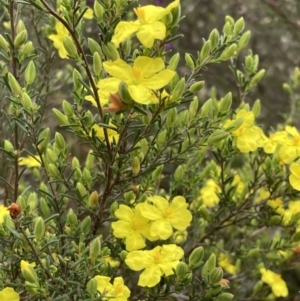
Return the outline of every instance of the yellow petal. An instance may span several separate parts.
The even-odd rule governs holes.
[[[154,236],[154,235],[158,235],[159,237],[160,238],[165,240],[172,236],[173,232],[172,226],[171,225],[167,218],[163,218],[152,222],[150,230],[150,234]]]
[[[166,28],[165,24],[159,21],[156,22],[151,24],[145,24],[140,27],[136,35],[139,40],[145,47],[150,48],[153,46],[155,39],[162,40],[166,37]]]
[[[146,246],[145,241],[142,236],[138,231],[132,231],[131,235],[126,237],[126,249],[127,251],[131,251],[141,249],[145,247]]]
[[[126,62],[121,59],[118,59],[112,62],[108,62],[108,61],[103,63],[103,66],[106,72],[108,72],[111,76],[124,81],[128,84],[132,82],[132,76],[131,78],[132,72],[132,68]]]
[[[114,34],[112,38],[112,43],[117,47],[118,47],[120,43],[127,39],[133,34],[138,31],[141,25],[142,24],[138,21],[130,22],[123,21],[119,22],[115,29]]]
[[[146,79],[152,76],[165,68],[165,66],[164,62],[162,58],[152,58],[144,56],[139,56],[139,57],[135,59],[133,66],[134,67],[139,69],[140,71],[140,76],[142,79]]]
[[[0,291],[0,300],[3,301],[19,301],[20,299],[19,295],[18,293],[14,291],[14,289],[10,287],[7,287]]]
[[[167,70],[163,70],[158,73],[147,79],[143,79],[140,83],[146,87],[146,88],[156,90],[160,89],[166,86],[172,79],[175,76],[176,72],[172,70],[166,69]]]
[[[160,282],[160,281],[162,274],[159,267],[157,266],[152,266],[150,267],[145,269],[140,275],[138,285],[144,287],[153,287]]]
[[[128,91],[135,102],[147,105],[153,103],[153,95],[150,90],[145,87],[142,85],[133,85],[133,84],[128,86]]]

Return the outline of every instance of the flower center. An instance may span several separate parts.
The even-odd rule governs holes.
[[[134,8],[134,11],[138,18],[144,21],[145,21],[145,12],[143,8],[139,7],[138,8]]]
[[[156,263],[159,263],[160,259],[160,254],[158,251],[153,254],[153,258]]]
[[[139,220],[138,219],[134,219],[132,223],[133,224],[133,228],[136,230],[138,230],[140,228],[141,224]]]
[[[141,73],[141,69],[137,67],[133,67],[132,69],[133,81],[134,83],[138,83],[140,79]]]
[[[300,140],[300,135],[299,137],[298,135],[294,137],[294,144],[297,145],[299,144]]]
[[[122,293],[123,290],[122,285],[117,285],[115,288],[115,296],[117,296],[117,295]]]
[[[168,207],[165,211],[165,217],[167,217],[171,215],[172,214],[172,210]]]

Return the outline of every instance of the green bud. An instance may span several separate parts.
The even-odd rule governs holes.
[[[57,120],[61,125],[65,125],[69,124],[68,119],[67,117],[58,110],[55,108],[52,109],[54,115]]]
[[[220,57],[221,60],[225,61],[229,59],[234,53],[236,50],[237,46],[236,44],[232,44],[223,51]]]
[[[224,130],[219,129],[212,133],[212,135],[208,138],[207,143],[210,144],[215,144],[227,138],[230,134],[229,132]]]
[[[219,107],[219,111],[222,112],[228,112],[230,110],[232,103],[232,94],[230,91],[220,102]]]
[[[93,191],[90,195],[88,201],[88,206],[91,208],[95,208],[96,206],[99,202],[99,196],[97,191]]]
[[[218,267],[214,269],[209,273],[209,279],[211,284],[218,284],[223,277],[223,271],[221,267]]]
[[[119,255],[121,260],[124,261],[125,261],[126,258],[128,254],[128,252],[124,250],[122,250]]]
[[[4,140],[4,148],[6,152],[12,152],[14,151],[14,147],[12,143],[8,140]]]
[[[244,19],[242,16],[241,18],[237,20],[234,26],[234,31],[237,35],[238,34],[242,31],[243,31],[245,24]]]
[[[75,44],[72,39],[68,37],[64,37],[63,40],[63,45],[67,52],[68,56],[72,58],[76,58],[78,54],[77,53],[77,49]]]
[[[10,50],[9,45],[5,38],[0,34],[0,49],[2,49],[6,52],[10,52],[8,51]]]
[[[261,108],[261,104],[259,99],[257,99],[254,103],[252,108],[252,112],[253,112],[255,117],[258,117],[260,114]]]
[[[258,83],[263,77],[265,73],[265,69],[261,69],[260,71],[253,76],[248,85],[249,88],[256,86]]]
[[[22,55],[24,59],[29,57],[30,56],[35,53],[35,49],[31,41],[29,41],[25,43],[22,47]]]
[[[238,42],[238,45],[236,50],[237,52],[238,53],[247,46],[249,41],[251,37],[251,33],[252,32],[248,31],[243,34]]]
[[[210,214],[206,206],[201,206],[199,212],[200,210],[201,215],[203,216],[205,220],[209,220],[210,218]]]
[[[167,137],[167,131],[166,129],[162,131],[161,131],[158,136],[157,139],[157,146],[160,148],[162,148],[166,141]]]
[[[66,143],[63,136],[58,132],[56,132],[55,135],[55,143],[57,147],[60,151],[64,151],[66,148]]]
[[[149,147],[148,142],[146,138],[144,138],[141,140],[140,141],[141,152],[142,152],[145,156],[148,151]]]
[[[215,29],[210,33],[209,38],[209,39],[211,46],[211,51],[213,51],[215,49],[219,42],[220,35],[217,29]]]
[[[211,41],[209,40],[207,40],[204,44],[201,50],[199,57],[200,64],[202,64],[204,60],[208,57],[211,51]]]
[[[152,173],[152,179],[153,181],[157,181],[157,180],[160,176],[164,166],[165,165],[161,165],[157,167]]]
[[[176,267],[176,275],[180,278],[184,278],[188,272],[188,266],[185,264],[187,263],[181,262],[180,261]]]
[[[209,258],[206,262],[205,264],[207,267],[206,266],[207,272],[208,273],[210,273],[214,268],[215,270],[216,264],[216,258],[215,254],[212,253]]]
[[[16,33],[18,34],[25,30],[26,30],[26,28],[24,22],[21,20],[19,20],[16,28]]]
[[[37,240],[42,239],[40,238],[44,237],[45,231],[45,223],[42,217],[36,217],[34,223],[34,235]]]
[[[52,163],[55,164],[57,160],[57,156],[55,152],[52,149],[48,148],[45,151],[45,156],[48,163]]]
[[[25,281],[25,286],[26,290],[31,294],[34,295],[38,294],[39,290],[40,292],[41,290],[40,286],[36,283],[30,283],[29,281]]]
[[[179,165],[176,169],[174,175],[174,177],[175,181],[179,182],[183,179],[184,175],[184,170],[182,165]]]
[[[96,17],[98,21],[103,21],[104,9],[100,3],[96,0],[94,2],[94,12]]]
[[[185,53],[185,61],[187,66],[192,70],[195,68],[195,62],[191,54],[187,53]]]
[[[70,208],[67,215],[67,220],[68,224],[72,226],[76,226],[78,224],[78,220],[77,217],[72,208]]]
[[[283,218],[279,215],[274,215],[270,217],[269,221],[269,225],[279,225],[281,223],[282,219]]]
[[[91,218],[92,217],[88,216],[80,223],[80,228],[83,234],[86,235],[90,232],[91,226]]]
[[[253,69],[252,71],[253,63],[253,57],[251,55],[247,55],[245,58],[245,66],[246,70],[248,73],[252,73]]]
[[[73,116],[74,114],[74,110],[73,106],[68,102],[69,101],[63,100],[62,105],[63,110],[65,115],[69,117]]]
[[[217,301],[231,301],[233,298],[235,296],[229,293],[223,293],[219,295],[218,295],[216,299],[214,300]]]
[[[259,248],[253,248],[255,249],[251,249],[247,254],[247,257],[255,257],[253,258],[261,256],[261,253]]]
[[[202,264],[203,254],[204,256],[204,250],[202,246],[201,246],[194,249],[189,257],[189,267],[190,269],[194,269]]]
[[[95,52],[93,55],[93,70],[95,74],[95,75],[100,76],[102,69],[102,61],[100,56],[98,52]],[[96,0],[95,3],[97,2]]]
[[[180,79],[178,83],[176,85],[172,92],[172,96],[174,101],[179,101],[181,98],[183,94],[185,87],[185,78],[181,78],[183,79]]]
[[[48,168],[50,175],[57,179],[61,178],[60,172],[59,171],[57,167],[52,163],[51,162],[48,166]]]
[[[232,33],[232,24],[231,24],[228,22],[226,22],[223,28],[223,33],[228,36],[229,35],[233,34]]]
[[[24,197],[23,196],[19,196],[17,199],[17,202],[16,203],[20,205],[22,208],[26,208],[27,207],[27,203]]]
[[[119,85],[118,90],[119,95],[121,98],[122,102],[129,105],[133,104],[133,100],[128,90],[128,85],[123,81],[121,81]]]
[[[50,140],[50,128],[48,128],[50,127],[46,128],[39,134],[38,139],[38,148],[41,150],[46,149]]]
[[[82,83],[78,80],[82,80],[82,77],[78,70],[74,68],[73,71],[73,77],[74,89],[78,91],[81,89],[82,89]]]
[[[259,56],[258,55],[254,55],[253,58],[253,67],[252,72],[257,72],[257,70],[259,63]]]
[[[71,164],[73,169],[78,169],[76,168],[80,169],[80,164],[78,159],[76,158],[78,157],[73,157],[72,162]]]
[[[87,288],[86,289],[90,296],[93,297],[94,297],[94,296],[97,292],[97,280],[95,278],[91,278],[88,282],[87,284]],[[96,0],[95,3],[97,2]]]
[[[190,119],[193,119],[196,115],[198,111],[199,101],[197,97],[198,96],[194,96],[193,100],[190,104],[189,109],[189,113]]]
[[[180,54],[178,53],[177,53],[173,55],[170,60],[167,68],[168,69],[175,71],[176,71],[180,58]]]
[[[94,158],[93,151],[89,151],[89,152],[86,159],[85,166],[87,169],[92,170],[94,166],[95,156]]]
[[[229,22],[230,25],[234,25],[234,23],[235,23],[233,18],[231,16],[227,15],[225,17],[225,22]]]
[[[78,182],[76,185],[77,191],[78,189],[79,194],[81,197],[82,198],[86,197],[87,193],[86,189],[82,183]]]
[[[204,81],[198,81],[200,82],[196,82],[191,85],[188,90],[192,93],[195,93],[201,90],[203,87],[205,83]]]
[[[21,87],[18,82],[15,78],[11,73],[8,73],[8,81],[10,85],[12,92],[17,95],[20,96],[22,95],[22,91]]]
[[[28,85],[32,84],[34,81],[36,77],[36,70],[35,65],[33,61],[30,61],[25,70],[25,80]]]
[[[95,54],[93,53],[97,52],[101,55],[102,55],[102,51],[100,46],[96,41],[91,38],[88,38],[88,46],[92,54]]]
[[[26,280],[30,283],[37,283],[38,281],[38,279],[36,273],[34,269],[27,261],[21,260],[21,270],[22,274]]]
[[[283,86],[283,88],[287,93],[292,94],[293,92],[292,88],[291,87],[288,83],[284,83]]]
[[[170,109],[167,114],[167,118],[166,123],[167,127],[172,127],[174,125],[177,115],[177,111],[176,107],[174,107]]]
[[[260,280],[254,285],[253,290],[253,295],[255,295],[260,292],[263,287],[264,283]]]
[[[176,7],[171,10],[171,14],[168,14],[172,16],[172,23],[171,21],[168,25],[168,28],[173,28],[178,25],[179,21],[181,17],[181,7],[180,2]]]
[[[211,99],[207,100],[202,106],[200,112],[200,117],[204,117],[202,118],[208,117],[213,118],[215,114],[215,109],[213,104],[213,100]]]
[[[105,45],[104,43],[102,46],[103,53],[106,55],[107,59],[114,61],[120,58],[118,50],[116,48],[113,43],[109,42]]]
[[[39,202],[41,211],[44,217],[47,218],[50,216],[51,212],[49,207],[45,199],[44,198],[40,198]]]
[[[134,176],[135,174],[135,176],[139,174],[140,170],[140,161],[138,157],[136,155],[133,159],[132,164],[132,172]]]
[[[110,213],[113,217],[115,215],[115,211],[118,209],[119,205],[117,201],[114,201],[111,206],[110,209]]]
[[[14,45],[17,49],[19,47],[27,41],[27,30],[23,30],[23,31],[19,33],[16,37],[14,41]]]
[[[231,132],[236,130],[241,126],[244,121],[244,118],[240,117],[242,118],[239,118],[235,120],[232,122],[231,123],[228,127],[225,128],[225,130]]]
[[[27,93],[25,92],[23,92],[22,95],[21,102],[22,106],[26,109],[28,109],[32,108],[32,103],[31,99]]]
[[[98,236],[90,243],[89,250],[89,255],[92,261],[94,262],[99,255],[100,255],[101,251],[101,241],[99,236]]]

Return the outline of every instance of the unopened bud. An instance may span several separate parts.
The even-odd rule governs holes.
[[[77,217],[72,208],[70,208],[67,215],[67,220],[68,224],[72,226],[76,226],[78,222],[78,221]]]
[[[32,103],[31,99],[27,93],[25,92],[23,92],[22,95],[21,102],[22,106],[26,109],[28,109],[32,108]]]
[[[157,139],[157,145],[159,148],[163,147],[163,146],[166,142],[167,135],[167,131],[166,129],[162,131],[161,131],[158,136]]]
[[[97,191],[94,191],[90,194],[88,202],[89,207],[93,208],[96,207],[97,203],[98,205],[99,200],[99,196]]]
[[[238,42],[238,45],[236,50],[237,52],[238,53],[247,46],[251,37],[251,33],[252,32],[248,31],[243,34]]]
[[[98,21],[102,21],[103,19],[104,10],[101,4],[96,0],[94,2],[94,11],[95,15],[98,20]]]
[[[176,170],[174,174],[174,177],[175,181],[180,182],[183,178],[184,174],[184,170],[182,165],[179,165]]]
[[[237,46],[236,44],[232,44],[223,51],[220,57],[221,60],[225,61],[229,59],[234,53],[236,50]]]
[[[34,221],[34,235],[37,240],[42,239],[40,238],[44,237],[45,231],[45,223],[42,217],[36,217]]]
[[[211,49],[211,44],[210,40],[207,40],[204,44],[202,48],[199,56],[200,64],[202,64],[204,60],[206,60],[210,53]]]
[[[223,277],[223,271],[221,267],[218,267],[214,269],[209,273],[209,279],[211,284],[218,284],[221,280]]]
[[[259,99],[257,99],[254,103],[252,109],[252,111],[255,117],[258,117],[260,113],[261,109],[261,103]]]
[[[86,289],[90,296],[93,297],[94,297],[94,296],[97,292],[97,280],[94,278],[93,278],[89,280],[87,284],[87,288]],[[97,2],[97,1],[98,0],[94,1]]]
[[[196,82],[192,84],[189,88],[189,90],[191,93],[195,93],[199,91],[203,88],[205,82],[203,81],[198,81],[200,82]]]
[[[226,22],[224,26],[223,27],[223,33],[228,36],[229,35],[233,34],[232,33],[232,24],[229,23],[231,22]]]
[[[2,49],[6,52],[9,52],[10,48],[9,50],[9,45],[5,38],[0,34],[0,49]]]
[[[128,90],[128,86],[125,82],[121,81],[118,88],[118,93],[123,103],[128,104],[128,105],[133,104],[133,100]]]
[[[45,129],[39,134],[38,139],[38,148],[41,150],[46,149],[50,140],[50,128],[47,128]]]
[[[211,46],[211,51],[214,50],[217,45],[218,45],[220,36],[218,31],[219,30],[215,29],[210,33],[209,38],[209,39]]]
[[[202,246],[201,246],[194,249],[189,257],[189,268],[192,269],[193,269],[201,265],[202,263],[202,259],[204,254],[204,250]]]
[[[191,54],[187,53],[185,53],[185,61],[187,66],[192,70],[195,68],[195,62]]]
[[[263,77],[265,73],[265,69],[261,69],[259,72],[254,75],[248,85],[249,88],[256,86],[258,83]]]
[[[212,135],[208,138],[207,143],[210,144],[214,144],[219,142],[227,138],[230,134],[228,131],[222,130],[219,129],[212,133]]]
[[[231,301],[233,298],[235,296],[229,293],[223,293],[219,295],[218,295],[216,299],[214,300],[217,301]]]
[[[18,82],[15,78],[11,73],[8,73],[8,81],[12,90],[13,93],[17,95],[21,96],[22,92],[21,86],[20,86]]]
[[[161,165],[157,167],[152,173],[152,180],[155,181],[159,178],[164,166],[165,165]]]
[[[102,51],[100,46],[96,41],[91,38],[88,38],[88,46],[92,54],[95,54],[93,53],[98,52],[100,54],[102,54]]]
[[[16,37],[14,41],[14,45],[15,47],[19,47],[27,41],[27,30],[23,30],[23,31],[19,33]]]
[[[188,271],[188,266],[185,264],[187,263],[181,262],[180,261],[176,267],[176,275],[180,278],[184,278],[186,275]]]
[[[92,261],[94,262],[96,258],[100,255],[101,249],[101,243],[100,238],[99,236],[95,238],[91,243],[89,247],[89,255]]]
[[[219,107],[219,111],[222,112],[228,112],[230,110],[232,103],[232,94],[230,91],[220,102]]]
[[[67,52],[68,56],[72,58],[76,58],[78,54],[77,53],[77,49],[75,45],[75,44],[72,39],[68,37],[64,37],[63,40],[63,45]]]
[[[55,165],[56,164],[50,163],[48,166],[48,168],[50,175],[57,179],[61,178],[61,177],[60,173],[58,169]]]
[[[176,107],[174,107],[170,109],[167,114],[167,118],[166,123],[167,127],[172,127],[174,125],[177,115],[177,111]]]
[[[55,108],[52,109],[54,115],[57,120],[61,125],[65,125],[69,124],[68,119],[67,117],[58,110]]]
[[[132,164],[132,172],[134,176],[135,174],[135,176],[139,174],[140,170],[140,161],[138,157],[136,155],[133,159]]]
[[[74,112],[74,108],[73,107],[68,101],[64,100],[63,100],[62,104],[63,110],[66,116],[70,117],[73,116]]]
[[[56,132],[55,135],[55,143],[57,147],[60,151],[64,151],[66,148],[66,143],[63,136],[58,132]]]
[[[27,281],[31,283],[37,283],[38,279],[36,273],[33,268],[27,261],[21,260],[21,270],[22,274]]]
[[[13,152],[14,150],[13,144],[8,140],[4,140],[4,148],[6,152]]]
[[[80,223],[80,228],[83,234],[86,235],[90,232],[91,226],[91,218],[92,217],[88,216]]]
[[[174,54],[170,60],[168,65],[168,69],[175,71],[176,71],[180,58],[180,54],[179,53],[175,53],[177,54]]]
[[[114,61],[120,58],[118,50],[116,48],[113,43],[109,42],[105,45],[104,43],[102,46],[103,53],[106,55],[107,59]]]
[[[242,16],[241,18],[237,20],[234,26],[234,31],[237,35],[238,34],[242,31],[243,31],[245,24],[244,19]]]
[[[40,198],[39,202],[41,211],[44,217],[47,218],[50,216],[51,212],[49,207],[45,199],[44,198]]]
[[[185,87],[185,78],[181,78],[183,79],[179,80],[172,92],[172,97],[174,101],[176,101],[180,100],[183,94]]]
[[[28,85],[32,84],[34,81],[36,77],[36,70],[35,65],[33,61],[30,61],[25,70],[25,80]]]
[[[93,55],[93,70],[95,74],[95,75],[100,76],[102,69],[102,61],[100,56],[98,52],[95,52]],[[95,3],[97,2],[96,0]]]

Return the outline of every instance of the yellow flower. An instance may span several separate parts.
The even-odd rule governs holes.
[[[169,13],[170,13],[172,9],[177,7],[179,4],[179,0],[175,0],[165,8],[149,5],[144,6],[135,8],[134,11],[138,18],[139,19],[133,22],[129,22],[123,21],[119,22],[115,29],[114,35],[112,38],[112,42],[118,47],[120,43],[129,38],[132,34],[136,33],[136,35],[139,40],[144,46],[149,48],[153,46],[155,39],[163,40],[166,36],[166,27],[164,23],[160,20]]]
[[[228,273],[234,275],[237,273],[237,269],[235,265],[231,264],[231,261],[230,256],[224,253],[221,253],[218,257],[218,265],[222,268]]]
[[[0,291],[0,301],[19,301],[20,299],[19,295],[18,293],[14,291],[14,289],[10,287],[7,287]]]
[[[289,168],[291,173],[289,177],[289,181],[291,185],[295,190],[300,191],[300,164],[298,163],[292,163]]]
[[[256,197],[255,203],[260,203],[258,202],[264,201],[268,199],[269,199],[270,195],[270,192],[267,190],[263,188],[260,188],[258,192],[257,199]]]
[[[282,279],[280,274],[277,274],[270,270],[264,269],[266,268],[261,268],[260,271],[262,275],[261,279],[262,281],[270,286],[274,295],[277,297],[284,297],[288,296],[288,290],[285,281]]]
[[[271,133],[268,139],[267,137],[265,143],[263,147],[265,153],[269,154],[273,154],[275,151],[278,145],[277,141],[276,140],[276,135],[273,133]]]
[[[3,206],[5,205],[0,205],[0,224],[4,222],[5,216],[9,216],[9,212],[7,208],[8,207]]]
[[[120,220],[112,223],[113,235],[118,238],[125,238],[126,250],[131,251],[143,248],[146,246],[145,242],[145,238],[151,240],[155,240],[159,238],[150,236],[150,220],[146,218],[142,215],[142,211],[141,204],[136,205],[135,210],[129,207],[121,204],[119,208],[115,211],[115,215]]]
[[[59,56],[63,59],[69,58],[66,50],[63,44],[63,39],[66,37],[70,37],[70,35],[66,27],[60,22],[56,22],[55,26],[56,34],[50,34],[48,38],[53,41],[53,43],[54,47],[58,50]]]
[[[208,207],[215,207],[219,202],[219,198],[218,193],[222,192],[221,191],[221,189],[217,183],[212,179],[208,179],[205,183],[205,185],[201,188],[200,193],[200,197],[204,205]]]
[[[157,98],[153,96],[152,90],[157,90],[166,86],[175,75],[175,71],[167,69],[165,69],[165,65],[162,58],[152,58],[143,56],[139,56],[134,62],[132,67],[121,59],[111,62],[104,62],[103,66],[106,72],[112,76],[112,78],[101,79],[97,86],[102,86],[102,89],[113,88],[116,84],[116,89],[107,91],[101,93],[115,93],[119,84],[123,80],[128,86],[128,91],[133,99],[135,101],[142,104],[150,104],[157,101]]]
[[[93,10],[90,8],[88,8],[85,13],[84,12],[83,18],[88,19],[93,19]]]
[[[135,271],[145,270],[140,274],[138,285],[144,287],[152,287],[159,283],[163,275],[169,276],[174,274],[173,270],[178,264],[180,259],[183,257],[184,253],[182,249],[174,244],[158,246],[152,250],[140,251],[133,251],[128,254],[125,261],[129,268]]]
[[[264,137],[262,130],[258,127],[254,125],[254,113],[250,111],[251,112],[244,110],[240,110],[237,114],[234,120],[227,120],[223,127],[227,128],[230,127],[233,122],[238,119],[243,118],[243,122],[239,128],[232,131],[231,132],[234,137],[236,137],[236,143],[237,147],[242,153],[246,153],[255,151],[258,147],[263,146],[265,142]]]
[[[115,140],[117,143],[119,139],[119,133],[118,135],[117,129],[114,125],[110,124],[109,123],[110,127],[116,128],[116,130],[115,130],[111,128],[106,128],[107,130],[108,138],[110,142],[113,142]],[[100,126],[96,124],[95,123],[92,127],[90,134],[90,136],[92,136],[92,132],[95,131],[96,136],[102,140],[106,139],[105,138],[104,131],[103,127]]]
[[[40,159],[38,155],[34,155],[36,156],[23,157],[19,157],[19,165],[22,166],[26,166],[30,168],[38,167],[42,166],[41,165]]]
[[[97,282],[97,289],[101,295],[101,300],[120,301],[127,301],[130,296],[130,292],[129,288],[125,285],[124,286],[124,281],[122,277],[116,277],[113,284],[110,283],[110,277],[102,276],[95,276],[94,278]]]
[[[115,260],[111,257],[110,256],[105,258],[105,263],[112,267],[113,268],[118,267],[120,265],[120,261],[116,260]]]
[[[148,197],[148,201],[152,203],[152,205],[148,203],[142,203],[140,206],[142,215],[146,218],[152,221],[150,229],[150,236],[159,236],[159,238],[166,240],[171,236],[173,232],[173,228],[180,231],[184,231],[190,224],[192,219],[192,213],[187,209],[188,205],[186,202],[185,198],[181,196],[176,196],[169,205],[169,201],[163,197],[159,196]]]

